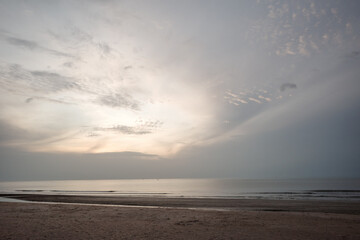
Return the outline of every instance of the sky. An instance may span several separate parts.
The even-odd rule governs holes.
[[[360,2],[355,0],[278,1],[270,0],[213,1],[209,0],[181,1],[164,0],[86,1],[12,1],[0,0],[0,180],[103,179],[142,178],[292,178],[360,177]]]

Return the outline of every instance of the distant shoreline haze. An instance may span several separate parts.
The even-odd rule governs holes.
[[[261,199],[293,199],[302,200],[306,199],[325,200],[345,200],[360,201],[360,179],[286,179],[266,180],[254,179],[250,180],[240,179],[128,179],[114,180],[78,180],[56,181],[36,181],[14,182],[0,182],[0,193],[5,194],[28,194],[73,195],[96,196],[132,196],[165,197],[185,197],[210,198]]]

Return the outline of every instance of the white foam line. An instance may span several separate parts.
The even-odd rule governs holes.
[[[5,197],[0,197],[0,202],[20,202],[25,203],[30,202],[28,201],[17,199]]]
[[[89,206],[114,207],[135,208],[139,208],[160,209],[171,209],[188,210],[192,210],[213,211],[231,211],[231,209],[219,208],[208,208],[198,207],[200,208],[192,207],[179,207],[159,206],[154,206],[134,205],[130,205],[110,204],[104,204],[84,203],[76,203],[58,202],[54,202],[34,201],[21,200],[10,198],[0,197],[0,202],[13,202],[27,203],[42,204],[63,205],[70,205]],[[2,198],[7,200],[2,201]]]

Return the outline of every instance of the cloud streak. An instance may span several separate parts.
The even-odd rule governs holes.
[[[116,133],[124,134],[129,135],[141,135],[150,134],[154,132],[156,130],[162,127],[163,123],[164,122],[158,121],[147,121],[134,126],[121,125],[117,125],[110,127],[100,127],[92,128],[92,135],[94,131],[95,132],[99,132],[108,131]],[[93,134],[92,137],[94,136]]]
[[[63,104],[68,104],[70,105],[75,103],[72,103],[56,99],[49,98],[45,97],[39,97],[35,96],[33,97],[27,98],[25,101],[26,103],[30,103],[36,100],[45,101],[54,103]]]
[[[75,79],[57,73],[46,71],[30,71],[17,64],[4,64],[0,66],[0,84],[6,88],[10,88],[14,91],[23,92],[29,91],[30,88],[32,91],[48,93],[75,89],[79,90],[81,87],[77,84]]]
[[[134,110],[138,110],[140,109],[139,104],[136,100],[134,100],[131,96],[127,94],[116,93],[112,95],[108,95],[100,96],[96,102],[97,102],[102,105],[117,108],[126,108]]]
[[[282,91],[282,92],[288,89],[296,89],[297,87],[297,85],[293,83],[284,83],[283,84],[282,83],[280,87],[280,91]]]
[[[37,42],[31,41],[24,39],[12,37],[6,37],[6,41],[10,44],[19,47],[29,50],[36,51],[44,52],[45,53],[51,54],[58,57],[63,57],[76,59],[76,57],[70,54],[52,49],[40,46]]]

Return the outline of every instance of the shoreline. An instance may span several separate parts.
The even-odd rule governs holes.
[[[315,212],[308,208],[305,212],[283,211],[267,211],[248,208],[233,208],[229,211],[218,211],[214,209],[208,209],[204,210],[200,208],[193,209],[169,207],[143,207],[139,206],[129,207],[106,205],[93,205],[70,203],[66,204],[37,202],[18,203],[0,202],[0,239],[66,239],[70,240],[107,239],[191,239],[257,239],[261,240],[274,239],[282,240],[289,239],[299,240],[304,239],[314,240],[323,239],[360,239],[360,215],[338,213]]]
[[[97,206],[106,205],[110,205],[126,207],[134,207],[171,208],[195,209],[224,210],[237,210],[276,212],[307,212],[326,213],[343,214],[360,215],[360,201],[323,200],[280,200],[258,199],[247,199],[203,198],[177,198],[155,197],[111,196],[90,196],[68,195],[56,195],[34,194],[0,194],[0,197],[26,201],[30,203],[57,203],[97,205]]]

